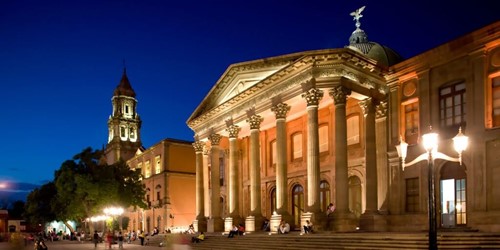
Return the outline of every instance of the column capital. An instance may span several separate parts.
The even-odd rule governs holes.
[[[388,104],[387,101],[381,101],[380,104],[376,106],[376,118],[383,118],[387,117]]]
[[[192,144],[194,148],[196,153],[201,153],[203,152],[204,144],[204,143],[200,141],[196,141],[193,143]]]
[[[250,116],[246,121],[250,124],[250,128],[251,130],[256,129],[260,129],[260,125],[263,120],[263,118],[261,116],[257,115],[253,114],[255,115]]]
[[[291,108],[288,104],[281,102],[283,103],[279,103],[272,107],[271,106],[271,111],[275,113],[276,119],[281,119],[279,118],[285,119],[286,117],[286,115]]]
[[[340,86],[336,86],[329,90],[329,95],[333,98],[334,102],[335,105],[339,105],[346,104],[347,98],[351,93],[351,90],[343,86],[339,85]]]
[[[318,106],[319,102],[322,98],[323,96],[323,91],[317,88],[312,88],[310,89],[301,95],[302,97],[306,99],[307,105],[308,106]]]
[[[370,113],[374,113],[375,111],[375,106],[372,98],[367,98],[359,102],[359,104],[365,116]]]
[[[226,130],[227,131],[229,132],[229,138],[237,138],[239,133],[241,129],[239,126],[232,124],[233,125],[229,125]]]
[[[222,137],[221,135],[214,133],[210,135],[209,135],[208,139],[211,141],[211,145],[214,146],[219,145],[221,137]]]
[[[210,147],[206,145],[204,145],[203,150],[203,154],[205,155],[209,155],[210,153]]]

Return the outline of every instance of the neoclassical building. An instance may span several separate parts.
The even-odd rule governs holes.
[[[230,65],[189,118],[187,124],[194,132],[196,141],[193,145],[196,153],[196,222],[199,231],[227,231],[231,224],[245,223],[249,231],[258,230],[264,217],[272,220],[272,231],[279,220],[285,219],[297,230],[306,219],[311,219],[318,230],[343,232],[356,230],[373,231],[419,231],[428,229],[429,170],[427,160],[405,167],[395,148],[402,139],[408,143],[408,162],[425,152],[421,144],[421,136],[430,130],[439,133],[439,151],[456,159],[457,154],[453,149],[452,140],[460,128],[470,138],[469,146],[463,154],[461,163],[436,159],[434,169],[437,222],[439,228],[470,229],[499,232],[500,228],[500,30],[500,21],[406,60],[388,47],[369,41],[366,34],[360,27],[360,10],[354,13],[356,28],[349,39],[349,45],[343,48],[308,51],[238,63]],[[327,217],[325,212],[328,203],[334,203],[336,210]]]
[[[146,149],[142,146],[140,129],[142,123],[137,111],[137,102],[136,95],[124,70],[121,80],[113,92],[112,103],[112,112],[108,121],[108,143],[104,150],[106,164],[112,164],[120,160],[124,160],[130,168],[140,171],[143,177],[142,182],[145,186],[146,192],[144,199],[148,205],[147,209],[137,208],[129,208],[125,215],[129,218],[128,230],[152,232],[155,227],[162,232],[168,229],[182,231],[186,230],[195,217],[195,158],[192,142],[167,138]]]

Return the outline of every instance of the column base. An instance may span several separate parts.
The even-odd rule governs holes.
[[[359,225],[360,223],[360,230],[371,232],[380,232],[387,231],[387,221],[386,216],[382,215],[377,212],[373,212],[367,211],[361,215]]]
[[[254,216],[249,216],[245,218],[245,229],[247,232],[251,232],[262,231],[262,226],[265,218],[261,215],[258,215]]]
[[[218,217],[216,218],[214,218],[208,219],[207,224],[207,232],[223,232],[224,228],[224,222],[222,218]]]
[[[338,232],[352,232],[357,231],[357,221],[356,217],[353,213],[349,212],[341,212],[335,211],[331,216],[333,215],[333,219],[330,219],[330,227],[333,231]]]
[[[198,219],[197,219],[193,221],[193,225],[196,232],[207,232],[207,219],[203,217]]]
[[[329,228],[327,227],[328,223],[328,219],[325,213],[323,212],[306,212],[302,214],[301,219],[300,229],[303,233],[304,225],[306,225],[306,221],[309,220],[313,225],[313,230],[317,232],[320,231],[325,231]]]

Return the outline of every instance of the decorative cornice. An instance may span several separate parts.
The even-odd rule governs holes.
[[[238,95],[204,113],[198,112],[200,115],[187,123],[194,131],[198,125],[203,124],[203,127],[214,127],[220,125],[221,115],[237,117],[243,112],[264,102],[282,94],[299,85],[314,78],[321,78],[344,77],[349,79],[365,87],[370,84],[372,88],[380,89],[386,91],[381,84],[377,84],[365,79],[360,79],[357,70],[369,71],[376,74],[377,67],[368,61],[361,58],[342,49],[343,50],[332,50],[322,51],[316,54],[305,54],[304,56],[278,71],[274,74],[250,87]],[[210,96],[218,97],[219,92],[211,91]],[[229,71],[224,78],[233,71],[236,72],[236,68]],[[312,70],[313,62],[315,67],[314,74]],[[224,84],[224,80],[216,84]],[[237,70],[244,70],[242,68]]]
[[[306,92],[301,95],[302,97],[306,99],[307,105],[308,106],[318,106],[321,99],[322,99],[323,95],[323,91],[319,89],[315,88],[311,88]]]
[[[286,115],[291,108],[288,104],[284,103],[278,103],[278,104],[272,107],[271,110],[271,111],[275,113],[276,119],[286,119]]]
[[[249,123],[251,131],[252,130],[257,129],[257,131],[260,127],[260,125],[263,120],[263,118],[261,116],[257,115],[251,115],[246,121]]]

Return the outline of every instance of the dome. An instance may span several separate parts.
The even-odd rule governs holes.
[[[367,37],[366,33],[361,29],[357,28],[352,34],[349,39],[350,44],[346,47],[354,50],[367,56],[367,57],[375,60],[381,65],[388,67],[403,61],[403,58],[396,52],[390,48],[382,45],[375,42],[370,42]]]

